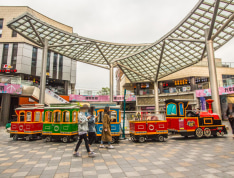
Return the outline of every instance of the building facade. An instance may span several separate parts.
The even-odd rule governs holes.
[[[159,106],[160,110],[164,110],[165,105],[164,101],[168,99],[183,100],[189,100],[189,105],[188,110],[192,110],[196,108],[200,107],[200,102],[199,98],[197,98],[196,94],[196,90],[209,89],[210,87],[209,75],[208,64],[207,59],[203,59],[202,61],[190,67],[181,70],[177,72],[167,76],[163,78],[158,81],[159,91],[158,89],[159,95]],[[154,97],[154,84],[149,82],[147,83],[131,83],[124,74],[119,81],[117,79],[117,83],[119,82],[120,93],[123,93],[124,89],[130,90],[130,91],[135,93],[136,97],[136,110],[142,111],[145,110],[151,110],[153,113],[155,104]],[[228,86],[234,83],[234,63],[225,63],[220,60],[222,59],[216,59],[216,69],[217,73],[218,83],[220,87],[224,86]]]
[[[73,34],[73,27],[68,26],[49,18],[42,14],[28,7],[24,6],[0,6],[0,74],[0,82],[3,83],[25,85],[35,86],[40,87],[40,80],[42,60],[42,56],[43,50],[39,47],[26,39],[7,27],[7,23],[13,19],[25,13],[29,13],[51,25]],[[65,95],[74,94],[75,85],[76,81],[76,61],[48,50],[47,63],[47,68],[46,70],[47,74],[46,87],[51,90],[55,93],[59,95]],[[0,93],[1,111],[1,116],[7,117],[3,113],[5,107],[10,107],[11,103],[13,103],[13,98],[19,97],[8,93]],[[14,114],[11,112],[9,117]],[[15,100],[14,103],[18,103]]]

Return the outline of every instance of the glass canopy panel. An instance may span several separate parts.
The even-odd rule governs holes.
[[[24,14],[8,23],[8,27],[16,31],[32,42],[39,46],[43,46],[42,42],[43,38],[47,38],[50,46],[50,50],[81,62],[88,62],[92,64],[108,65],[111,63],[120,67],[131,82],[150,80],[158,75],[158,79],[189,66],[197,63],[205,56],[204,29],[210,28],[213,17],[216,0],[200,0],[192,11],[172,30],[154,43],[150,44],[123,44],[100,41],[72,34],[69,33],[52,26],[38,19],[30,14]],[[223,0],[219,3],[218,12],[214,24],[213,35],[233,16],[234,6],[233,0]],[[234,36],[234,25],[233,20],[230,23],[226,24],[226,28],[223,28],[221,33],[217,34],[214,40],[214,49],[216,50],[228,42]],[[119,64],[123,65],[121,68]]]

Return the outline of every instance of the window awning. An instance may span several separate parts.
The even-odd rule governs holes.
[[[233,0],[200,0],[191,12],[172,30],[154,43],[150,44],[121,44],[95,40],[66,32],[38,19],[29,13],[24,14],[16,18],[8,23],[8,27],[12,29],[32,42],[42,47],[44,37],[48,40],[50,50],[75,60],[82,62],[109,69],[111,64],[120,68],[131,82],[140,82],[155,81],[182,69],[190,66],[200,61],[205,55],[205,39],[204,30],[208,28],[210,29],[210,37],[214,43],[214,50],[218,49],[230,40],[234,35],[234,4]]]

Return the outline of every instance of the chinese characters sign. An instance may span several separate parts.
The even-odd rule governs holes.
[[[227,87],[219,87],[219,95],[233,94],[234,92],[234,85]],[[196,90],[196,97],[202,97],[211,96],[211,89],[206,89],[202,90]]]

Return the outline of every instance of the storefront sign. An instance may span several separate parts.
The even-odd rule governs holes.
[[[187,85],[188,84],[188,80],[186,79],[183,79],[179,80],[175,80],[174,84],[176,85],[174,86],[181,85]]]
[[[4,93],[15,94],[22,94],[22,86],[18,84],[14,84],[0,83],[0,93]]]
[[[223,95],[232,94],[234,93],[234,85],[227,87],[219,87],[219,95]],[[202,90],[196,90],[196,97],[202,97],[211,96],[211,89],[206,89]]]
[[[5,73],[16,73],[17,71],[17,69],[13,69],[13,66],[12,66],[5,64],[3,65],[3,69],[0,69],[0,72]]]

